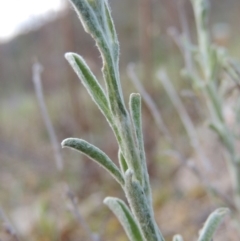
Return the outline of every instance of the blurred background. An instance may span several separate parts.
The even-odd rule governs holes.
[[[0,205],[11,221],[22,239],[51,241],[56,240],[87,240],[86,231],[68,210],[68,201],[65,196],[63,186],[66,181],[79,199],[79,210],[92,232],[99,234],[102,240],[127,241],[126,237],[116,218],[102,203],[104,196],[117,196],[125,199],[119,187],[105,172],[94,163],[78,153],[66,150],[62,151],[64,162],[64,173],[60,176],[55,165],[53,149],[40,110],[34,90],[32,79],[32,65],[36,59],[41,63],[44,69],[42,73],[42,81],[45,100],[59,143],[66,137],[79,137],[87,140],[102,149],[116,162],[118,149],[113,135],[107,123],[64,58],[65,52],[77,52],[83,56],[95,74],[102,81],[100,55],[91,37],[85,33],[76,14],[66,1],[60,0],[36,1],[8,1],[0,0]],[[194,156],[182,124],[165,92],[155,77],[156,70],[160,67],[165,67],[179,92],[191,88],[191,84],[180,78],[180,71],[184,63],[178,48],[169,34],[169,27],[181,31],[178,0],[109,0],[121,47],[120,67],[122,83],[126,102],[130,93],[136,91],[126,73],[128,63],[137,63],[137,73],[145,88],[155,101],[175,140],[180,151],[187,157]],[[157,129],[148,109],[143,103],[143,126],[148,164],[153,189],[154,205],[156,209],[156,218],[166,237],[171,238],[174,233],[182,233],[186,239],[193,240],[208,215],[216,206],[216,202],[212,202],[197,179],[181,167],[177,159],[161,155],[168,147],[167,141]],[[211,10],[210,27],[214,41],[227,48],[233,57],[240,58],[239,26],[240,20],[240,0],[211,0]],[[182,9],[189,23],[191,36],[195,40],[195,29],[192,9],[189,1],[183,1]],[[202,122],[201,115],[191,100],[184,98],[184,103],[194,123],[198,126]],[[204,132],[201,138],[209,140],[204,146],[213,163],[217,157],[213,155],[219,147],[214,144],[214,137]],[[10,240],[7,227],[1,225],[0,240]]]

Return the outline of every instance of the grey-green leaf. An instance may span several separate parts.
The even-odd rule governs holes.
[[[105,54],[109,55],[109,48],[108,50],[106,35],[105,35],[103,27],[102,10],[101,5],[102,7],[103,0],[99,1],[93,0],[89,1],[83,0],[70,0],[80,19],[84,27],[85,31],[91,34],[92,36],[96,41],[98,46]]]
[[[164,239],[160,231],[157,226],[153,216],[153,213],[148,202],[144,193],[143,189],[138,181],[134,179],[132,170],[128,169],[126,173],[125,174],[125,192],[130,205],[132,211],[137,220],[142,231],[144,237],[146,241],[164,241]]]
[[[96,78],[82,57],[75,53],[68,53],[64,55],[74,70],[75,72],[81,80],[84,86],[87,90],[89,94],[100,110],[106,118],[114,132],[119,143],[121,143],[120,136],[118,132],[117,128],[113,121],[111,112],[109,108],[108,101],[104,91]]]
[[[110,9],[107,0],[93,0],[89,1],[83,0],[70,0],[79,16],[82,23],[86,31],[91,34],[95,41],[100,51],[103,61],[103,72],[107,87],[109,103],[112,111],[118,113],[120,108],[124,113],[126,112],[125,107],[123,101],[123,96],[122,91],[120,85],[118,66],[119,46],[117,37],[112,19],[110,13]]]
[[[220,224],[222,220],[227,213],[229,213],[229,209],[227,208],[220,208],[216,210],[209,216],[202,229],[200,232],[200,237],[199,235],[198,241],[211,241],[216,230]]]
[[[141,106],[141,98],[140,94],[134,93],[133,92],[130,96],[130,104],[129,102],[130,111],[134,128],[136,139],[137,146],[138,148],[144,177],[144,184],[143,188],[146,195],[148,199],[150,205],[152,204],[151,193],[150,185],[149,183],[149,179],[146,162],[145,152],[144,147],[144,143],[142,129],[142,125]]]
[[[130,111],[133,123],[137,141],[138,148],[140,152],[140,158],[142,162],[142,164],[145,164],[145,155],[143,137],[142,131],[141,112],[141,98],[140,94],[132,93],[130,96],[130,104],[129,102]]]
[[[122,173],[124,174],[128,169],[128,165],[120,149],[119,148],[118,157],[119,162],[121,169]]]
[[[108,198],[105,198],[104,202],[112,211],[116,216],[120,222],[124,229],[130,241],[144,241],[144,239],[142,235],[138,225],[135,220],[132,214],[126,204],[121,200],[117,198],[110,197],[106,197]]]
[[[63,146],[61,147],[68,147],[76,150],[86,155],[104,168],[123,186],[124,186],[124,179],[120,170],[119,169],[109,157],[102,151],[100,149],[89,143],[84,140],[76,138],[68,138],[63,141],[61,145]]]
[[[105,94],[103,89],[102,88],[94,75],[82,57],[74,53],[66,53],[65,56],[68,61],[74,70],[75,72],[81,80],[83,84],[94,101],[106,117],[109,122],[112,122],[111,114],[108,106],[108,102]]]
[[[118,40],[117,35],[113,21],[110,11],[110,10],[107,0],[105,3],[106,20],[108,27],[109,34],[110,36],[109,41],[111,40],[112,52],[114,59],[116,62],[117,64],[119,60],[119,44]]]
[[[112,21],[108,4],[106,0],[93,0],[89,1],[83,0],[70,0],[74,8],[78,14],[86,32],[90,33],[95,40],[99,48],[101,53],[105,59],[108,59],[116,56],[115,60],[119,59],[118,58],[119,47],[116,35],[114,26]],[[108,41],[111,39],[113,41]]]

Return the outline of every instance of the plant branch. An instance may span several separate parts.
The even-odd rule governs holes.
[[[38,62],[36,61],[33,65],[32,69],[32,73],[33,77],[32,79],[34,84],[35,91],[40,108],[41,113],[47,130],[49,134],[50,140],[53,148],[55,160],[58,171],[62,172],[63,168],[63,161],[62,157],[60,153],[60,146],[58,140],[48,113],[44,99],[42,85],[41,77],[41,73],[43,69],[42,65]]]

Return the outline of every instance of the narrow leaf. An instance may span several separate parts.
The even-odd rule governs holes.
[[[68,147],[76,150],[79,151],[87,156],[96,162],[108,171],[109,171],[112,176],[123,186],[124,184],[124,179],[119,169],[109,157],[102,151],[98,148],[91,144],[81,139],[75,138],[69,138],[64,140],[61,144],[63,148]]]
[[[91,34],[91,35],[95,40],[96,41],[99,48],[104,55],[110,55],[110,54],[105,33],[104,33],[102,17],[102,8],[101,8],[103,0],[99,1],[93,0],[89,1],[83,0],[70,0],[81,21],[84,28],[87,33]]]
[[[214,123],[212,121],[209,125],[210,130],[211,129],[218,134],[218,135],[222,140],[224,136],[224,128],[222,124],[220,123]]]
[[[143,189],[137,180],[134,179],[133,173],[129,168],[125,175],[125,189],[126,195],[130,205],[132,211],[142,231],[144,237],[146,241],[164,241],[164,239],[162,235],[157,226],[153,216],[153,211],[152,211],[144,193]]]
[[[122,173],[124,174],[128,169],[128,165],[120,149],[119,148],[118,157]]]
[[[107,87],[109,103],[113,112],[114,110],[113,106],[119,106],[119,108],[124,109],[123,96],[122,91],[120,87],[120,82],[118,70],[118,56],[119,48],[118,43],[115,38],[114,42],[109,40],[113,34],[114,25],[110,20],[110,11],[107,2],[103,0],[99,1],[95,0],[88,1],[84,0],[70,0],[79,16],[82,23],[85,29],[95,40],[101,54],[103,61],[103,71],[104,77]],[[108,18],[105,17],[106,13],[107,10]],[[112,105],[113,102],[116,105]]]
[[[115,29],[113,22],[111,18],[109,5],[106,0],[93,0],[89,1],[83,0],[70,0],[80,19],[83,25],[86,32],[90,33],[96,42],[99,49],[105,62],[114,61],[118,62],[119,46]]]
[[[89,1],[83,0],[70,0],[78,14],[84,26],[86,31],[90,33],[96,42],[101,54],[103,61],[103,74],[105,82],[106,82],[107,100],[111,114],[112,119],[110,119],[112,126],[125,159],[134,171],[136,178],[143,183],[143,179],[142,170],[132,134],[130,118],[129,117],[128,112],[125,106],[123,96],[120,80],[118,62],[114,56],[113,45],[111,45],[108,38],[109,32],[113,33],[113,29],[111,30],[114,26],[109,15],[107,22],[101,17],[105,13],[103,10],[107,11],[107,14],[110,15],[110,11],[106,0],[93,0]]]
[[[124,113],[126,112],[124,104],[122,90],[120,86],[120,81],[118,68],[118,64],[119,46],[115,29],[110,13],[109,4],[104,0],[93,0],[89,1],[83,0],[70,0],[79,16],[82,23],[86,31],[91,34],[95,41],[100,51],[103,61],[103,73],[107,88],[109,104],[110,104],[112,112],[118,115],[119,111]]]
[[[89,94],[100,110],[106,118],[114,132],[117,139],[119,143],[121,143],[120,136],[116,127],[113,121],[111,112],[108,105],[108,101],[103,89],[102,88],[94,75],[83,58],[75,53],[66,53],[65,56],[69,63],[72,67],[82,82],[82,83],[87,90]]]
[[[138,148],[140,153],[140,158],[142,162],[142,164],[146,164],[145,157],[144,144],[142,130],[141,111],[141,98],[140,94],[138,94],[132,93],[130,96],[130,101],[129,105],[130,107],[130,111],[133,123],[137,141]]]
[[[69,63],[72,67],[80,79],[90,95],[95,102],[99,108],[110,122],[112,122],[111,119],[111,114],[108,106],[108,102],[105,94],[103,89],[102,88],[94,75],[82,57],[74,53],[66,53],[65,56]]]
[[[120,222],[124,229],[130,241],[144,241],[144,238],[143,238],[140,230],[138,225],[135,220],[126,204],[121,200],[117,198],[110,197],[106,197],[108,198],[105,198],[104,202],[112,211],[116,216]]]
[[[110,7],[109,6],[108,1],[105,1],[105,7],[106,17],[106,21],[108,26],[108,30],[110,34],[111,43],[112,47],[112,53],[115,61],[116,61],[117,64],[119,60],[119,44],[118,40],[117,35],[113,21],[110,11]]]
[[[141,98],[140,94],[132,93],[130,96],[130,104],[129,102],[131,116],[132,118],[134,129],[136,137],[137,147],[138,145],[139,154],[143,171],[144,177],[144,191],[149,200],[149,201],[150,206],[152,201],[151,198],[151,191],[149,183],[149,177],[146,163],[146,159],[144,147],[144,143],[142,129],[142,125],[141,106]]]
[[[219,208],[210,215],[204,225],[201,231],[200,230],[200,235],[198,239],[198,241],[211,241],[216,230],[220,224],[222,220],[227,213],[229,213],[229,209],[227,208]]]
[[[93,0],[89,1],[83,0],[70,0],[74,8],[78,14],[83,25],[86,31],[91,34],[95,41],[100,51],[103,62],[103,71],[104,79],[106,83],[107,95],[107,99],[112,113],[116,116],[122,116],[127,114],[126,109],[124,104],[122,90],[120,85],[120,81],[118,67],[118,57],[119,47],[117,37],[111,16],[108,4],[106,0]],[[117,129],[114,125],[114,131],[117,136],[118,141],[121,145],[120,137],[117,132]]]

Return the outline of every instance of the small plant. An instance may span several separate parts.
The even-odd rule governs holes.
[[[232,195],[223,192],[221,188],[217,188],[210,183],[206,174],[202,171],[193,163],[189,163],[186,157],[177,150],[175,143],[154,102],[144,89],[139,80],[134,70],[133,65],[129,65],[128,72],[130,78],[136,87],[142,94],[147,105],[150,110],[159,129],[164,135],[170,144],[172,149],[169,153],[174,154],[187,167],[191,169],[200,180],[208,192],[216,196],[226,205],[232,209],[235,222],[238,232],[240,225],[240,154],[238,150],[239,146],[239,126],[240,120],[239,116],[240,106],[239,90],[240,84],[240,64],[230,57],[225,49],[213,43],[210,36],[208,22],[210,7],[208,0],[191,0],[195,18],[197,33],[197,43],[195,46],[191,41],[187,21],[184,17],[184,13],[180,11],[180,18],[182,25],[183,33],[178,35],[176,30],[171,28],[169,32],[178,46],[184,58],[185,66],[182,72],[183,76],[191,81],[195,91],[202,94],[206,106],[202,107],[207,110],[209,117],[208,122],[209,126],[217,135],[223,147],[226,161],[230,175]],[[166,72],[161,69],[157,75],[178,113],[190,140],[190,143],[194,150],[197,157],[202,163],[206,170],[211,168],[211,164],[201,147],[196,129],[186,109]],[[228,110],[229,117],[225,112],[226,103],[231,103]]]
[[[232,95],[233,91],[239,91],[238,87],[239,85],[240,75],[239,70],[232,59],[229,57],[224,49],[215,45],[211,41],[208,29],[209,5],[206,0],[192,0],[193,7],[196,21],[198,41],[198,45],[196,53],[196,57],[198,60],[197,66],[194,71],[186,71],[186,73],[197,87],[202,91],[205,97],[210,116],[210,121],[209,125],[212,130],[215,131],[225,148],[226,152],[226,159],[232,179],[232,186],[234,195],[232,199],[232,205],[238,213],[237,216],[240,217],[240,154],[237,150],[237,144],[239,140],[237,129],[239,125],[239,120],[236,119],[239,112],[239,98],[235,98],[235,103],[232,107],[232,111],[234,116],[235,121],[234,126],[230,126],[224,113],[224,103],[226,103],[230,93]],[[196,69],[200,66],[200,74]],[[226,88],[224,85],[230,81]]]
[[[192,44],[186,29],[181,37],[175,35],[175,39],[180,48],[185,60],[185,67],[182,72],[184,76],[192,81],[194,89],[202,92],[209,116],[209,127],[216,133],[224,148],[225,156],[226,161],[231,178],[233,194],[230,198],[226,194],[212,186],[211,183],[205,182],[205,186],[213,193],[220,197],[224,203],[228,205],[234,212],[234,216],[238,221],[238,227],[240,222],[240,154],[238,150],[239,144],[239,132],[238,130],[240,121],[239,116],[239,97],[240,65],[228,55],[226,50],[222,47],[218,46],[212,42],[208,28],[208,21],[210,8],[208,0],[191,0],[195,17],[197,33],[197,45]],[[192,123],[181,101],[173,87],[165,72],[159,71],[158,76],[178,112],[191,140],[196,140],[197,136]],[[226,116],[225,111],[226,104],[231,100],[230,113],[230,118]],[[197,154],[200,153],[198,146],[191,141],[192,145],[195,149]],[[198,155],[206,163],[210,166],[209,160]],[[199,173],[200,176],[205,173]]]
[[[74,53],[67,53],[66,58],[80,79],[95,103],[106,118],[116,137],[119,147],[118,159],[120,168],[102,151],[93,145],[84,140],[75,138],[68,138],[62,142],[62,146],[72,148],[81,152],[92,159],[107,170],[115,179],[120,185],[125,193],[130,208],[120,199],[112,197],[105,198],[104,203],[112,210],[119,220],[123,227],[130,241],[164,241],[164,238],[158,227],[154,218],[154,214],[152,202],[151,190],[147,168],[146,161],[141,123],[141,99],[140,95],[134,93],[130,95],[129,105],[130,113],[127,109],[124,102],[120,79],[118,63],[119,61],[119,45],[109,6],[107,0],[71,0],[72,5],[78,14],[83,25],[86,31],[92,35],[100,51],[103,63],[103,67],[102,71],[106,86],[106,92],[102,87],[82,57]],[[214,232],[222,219],[229,210],[226,208],[220,208],[210,215],[199,235],[198,241],[211,241]],[[172,240],[179,241],[183,240],[181,236],[177,235]]]

